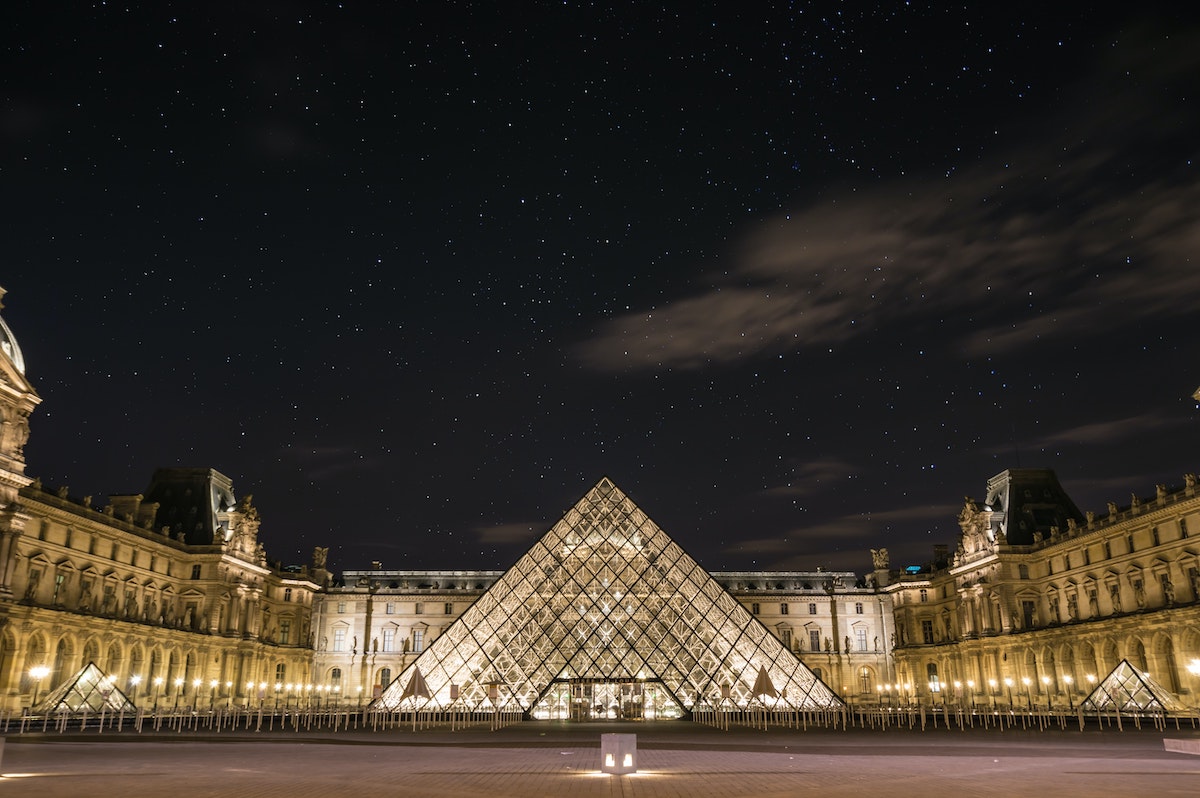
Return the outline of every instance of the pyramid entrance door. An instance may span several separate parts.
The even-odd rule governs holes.
[[[600,481],[380,694],[370,707],[376,710],[461,708],[479,712],[520,710],[526,714],[585,718],[652,711],[685,715],[701,705],[744,708],[764,702],[780,709],[840,709],[844,704],[780,640],[720,585],[606,477]],[[418,696],[404,692],[416,669],[423,675],[429,694]],[[773,684],[772,695],[764,697],[758,683]]]
[[[611,720],[671,720],[680,718],[686,713],[660,680],[609,680],[585,678],[560,678],[552,681],[530,710],[528,715],[539,720],[594,721]]]

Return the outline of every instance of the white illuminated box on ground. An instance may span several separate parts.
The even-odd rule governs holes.
[[[625,734],[610,733],[601,735],[601,772],[615,774],[625,774],[637,772],[637,753],[636,734]]]

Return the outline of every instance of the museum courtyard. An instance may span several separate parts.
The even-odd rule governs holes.
[[[1157,797],[1195,795],[1200,781],[1200,757],[1165,750],[1164,739],[1196,739],[1200,733],[1191,727],[1088,724],[1085,728],[1017,725],[964,728],[899,724],[861,728],[714,725],[683,721],[652,723],[573,723],[537,721],[517,722],[495,729],[485,722],[451,730],[449,724],[414,729],[408,725],[310,730],[293,726],[206,727],[202,724],[143,725],[141,733],[91,726],[82,731],[9,727],[0,768],[0,788],[6,796],[76,796],[80,794],[133,796],[323,796],[346,795],[473,796],[756,796],[914,794],[997,796],[1035,792],[1058,797],[1149,794]],[[636,774],[610,775],[601,772],[601,734],[636,734]]]

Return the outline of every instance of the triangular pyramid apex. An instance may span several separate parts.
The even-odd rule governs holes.
[[[613,480],[607,476],[603,476],[585,495],[581,503],[586,502],[593,502],[599,499],[618,501],[628,499],[627,494],[617,486]]]

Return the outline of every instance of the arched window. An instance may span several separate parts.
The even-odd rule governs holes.
[[[869,667],[864,666],[859,669],[858,676],[860,694],[869,694],[874,691],[872,673]]]
[[[286,664],[281,662],[276,664],[275,673],[275,680],[278,684],[286,681]]]
[[[936,663],[928,663],[926,669],[928,684],[930,691],[934,693],[940,692],[941,686]]]

